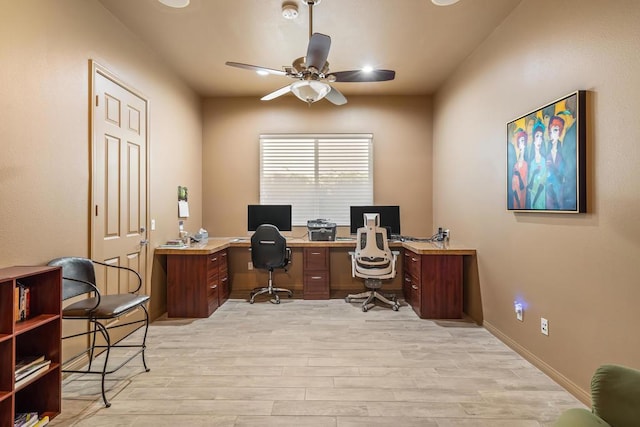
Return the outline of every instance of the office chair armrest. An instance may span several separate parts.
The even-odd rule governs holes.
[[[356,275],[356,264],[355,251],[349,251],[348,254],[349,254],[351,259],[352,273],[352,277],[355,277]]]
[[[284,264],[285,266],[291,263],[292,261],[292,252],[290,247],[286,247],[285,250],[285,262]]]
[[[90,282],[79,279],[68,277],[64,277],[63,275],[63,280],[67,280],[75,282],[84,284],[92,288],[93,288],[93,292],[95,293],[95,297],[97,301],[95,305],[91,310],[92,311],[96,309],[100,304],[101,300],[101,295],[99,290],[96,285]]]
[[[136,275],[138,281],[138,285],[136,289],[128,293],[133,294],[137,294],[141,288],[142,284],[142,280],[140,274],[134,270],[130,268],[126,267],[109,264],[94,260],[91,260],[93,263],[107,267],[115,268],[123,270],[126,270]]]

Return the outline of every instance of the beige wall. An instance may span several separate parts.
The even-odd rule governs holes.
[[[18,1],[0,0],[0,112],[0,268],[17,264],[43,264],[56,257],[70,255],[89,256],[89,73],[89,60],[93,59],[148,98],[150,107],[150,213],[157,223],[157,231],[150,233],[151,247],[177,235],[177,185],[189,185],[192,216],[189,223],[201,224],[201,157],[202,124],[200,99],[188,88],[146,47],[95,0]],[[163,310],[164,288],[162,264],[157,263],[153,273],[151,310],[154,315]]]
[[[640,343],[636,331],[640,318],[637,305],[640,300],[640,226],[637,219],[640,208],[640,120],[640,87],[638,46],[640,42],[640,1],[558,1],[525,0],[462,66],[434,98],[434,222],[451,227],[452,236],[478,249],[478,272],[485,326],[537,363],[586,400],[589,380],[596,367],[603,363],[618,363],[640,368]],[[517,213],[506,212],[506,122],[578,89],[588,90],[588,171],[589,213],[576,215]],[[513,300],[521,299],[526,305],[523,323],[514,319]],[[540,316],[550,320],[550,336],[540,334]]]
[[[204,102],[203,174],[204,224],[210,234],[221,236],[247,235],[246,204],[259,203],[259,134],[264,133],[374,133],[374,203],[379,204],[397,204],[401,206],[401,225],[403,234],[421,236],[432,234],[431,205],[432,196],[431,103],[430,97],[381,97],[353,96],[345,106],[337,107],[325,101],[307,106],[292,95],[266,103],[256,98],[211,98]]]

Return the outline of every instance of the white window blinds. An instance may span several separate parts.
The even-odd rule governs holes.
[[[350,225],[349,209],[351,205],[373,205],[372,134],[331,134],[329,135],[260,135],[260,204],[292,204],[292,225],[306,226],[306,220],[320,218],[327,219],[340,225]]]

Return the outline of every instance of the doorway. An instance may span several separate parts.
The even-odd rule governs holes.
[[[91,113],[91,236],[91,258],[109,264],[132,268],[141,275],[143,283],[141,293],[148,293],[147,273],[148,253],[147,245],[148,201],[148,101],[134,89],[123,83],[107,70],[92,60]],[[137,280],[132,274],[116,269],[109,269],[123,272],[106,274],[106,268],[96,269],[99,290],[105,295],[130,292],[137,287]],[[123,323],[132,319],[120,319]]]

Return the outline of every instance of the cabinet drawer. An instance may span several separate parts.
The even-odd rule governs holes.
[[[219,301],[220,305],[226,301],[228,299],[230,291],[228,276],[223,276],[225,277],[220,277],[219,282]]]
[[[220,261],[219,253],[213,253],[215,254],[208,255],[208,259],[207,263],[209,272],[213,271],[214,269],[217,273],[219,267]]]
[[[208,315],[210,315],[217,309],[219,305],[218,299],[217,288],[215,294],[215,295],[208,297],[207,301],[208,303]]]
[[[405,274],[403,276],[403,282],[402,286],[403,296],[406,302],[410,304],[411,302],[411,292],[412,276],[408,273],[405,270]]]
[[[420,286],[419,282],[412,280],[411,281],[409,292],[410,294],[409,303],[418,316],[422,316],[421,296],[422,292],[421,286]]]
[[[321,248],[303,248],[304,268],[305,271],[310,270],[328,270],[329,266],[329,248]]]
[[[305,272],[303,282],[303,299],[329,299],[330,294],[329,279],[328,272]]]
[[[409,274],[419,282],[421,278],[421,256],[409,250],[405,250],[404,255],[404,268],[405,272]]]
[[[217,253],[218,255],[219,253],[219,267],[222,271],[223,268],[226,272],[228,263],[227,260],[228,254],[226,250],[224,250]]]

